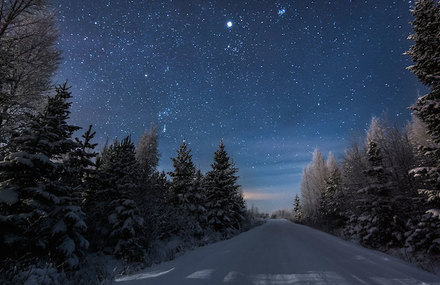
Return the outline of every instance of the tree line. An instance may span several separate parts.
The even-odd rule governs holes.
[[[429,88],[429,93],[421,97],[411,107],[413,118],[404,129],[393,126],[382,119],[373,118],[364,138],[360,141],[355,141],[346,150],[341,160],[337,161],[331,152],[326,160],[319,150],[314,150],[312,162],[304,169],[301,187],[301,201],[296,197],[294,210],[296,214],[296,220],[315,225],[361,243],[366,246],[381,249],[399,248],[413,256],[422,256],[419,261],[425,262],[427,253],[432,259],[440,253],[440,67],[438,59],[440,54],[440,44],[438,36],[440,32],[440,7],[437,1],[429,0],[418,0],[412,10],[414,34],[410,38],[415,42],[407,53],[415,63],[407,69],[417,75],[418,79]]]

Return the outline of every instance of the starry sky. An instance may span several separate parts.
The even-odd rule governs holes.
[[[406,39],[411,32],[411,1],[355,0],[314,1],[296,0],[117,0],[52,0],[60,32],[58,44],[64,58],[54,80],[60,83],[68,79],[73,95],[71,122],[83,127],[93,124],[97,133],[97,141],[102,145],[106,139],[122,138],[129,134],[136,142],[152,122],[160,128],[160,169],[171,170],[171,160],[183,138],[189,143],[195,164],[204,171],[208,170],[219,141],[223,139],[239,170],[240,182],[248,203],[266,211],[290,207],[299,188],[303,167],[310,162],[313,149],[318,147],[324,154],[331,150],[340,158],[352,137],[362,135],[373,115],[387,117],[389,121],[402,125],[410,118],[409,105],[416,101],[418,91],[424,89],[406,68],[412,62],[403,54],[412,43]]]

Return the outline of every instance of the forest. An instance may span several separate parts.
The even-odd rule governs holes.
[[[438,59],[440,54],[440,42],[438,35],[440,28],[440,5],[435,1],[418,1],[412,11],[414,18],[412,23],[414,31],[410,38],[414,43],[406,53],[415,64],[407,68],[418,77],[419,81],[429,88],[429,93],[418,98],[417,102],[408,108],[412,111],[412,119],[403,129],[382,118],[373,117],[364,138],[354,140],[346,149],[342,158],[338,161],[333,154],[329,153],[326,160],[318,148],[314,151],[312,161],[303,171],[301,186],[301,198],[296,195],[294,205],[294,221],[308,224],[361,244],[367,247],[393,253],[400,257],[417,263],[427,270],[435,271],[438,266],[440,249],[440,71]]]

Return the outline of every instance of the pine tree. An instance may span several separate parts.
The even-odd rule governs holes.
[[[393,218],[394,214],[392,206],[391,196],[393,192],[393,185],[389,180],[389,175],[383,163],[383,159],[380,148],[374,139],[368,137],[367,142],[367,155],[370,167],[366,170],[366,175],[369,182],[368,186],[358,191],[359,198],[357,202],[361,213],[357,220],[357,234],[360,242],[366,245],[371,246],[376,248],[383,245],[387,245],[393,241],[393,231],[395,227]]]
[[[206,204],[206,191],[204,187],[203,188],[204,177],[201,170],[197,170],[191,187],[191,191],[193,196],[193,205],[190,209],[190,215],[194,217],[197,223],[198,229],[196,233],[197,237],[201,236],[205,230],[207,226],[207,220],[205,204]]]
[[[214,163],[210,165],[213,169],[206,174],[205,185],[207,193],[207,207],[208,223],[214,230],[228,234],[235,230],[240,230],[244,218],[245,208],[245,204],[239,185],[236,184],[238,177],[236,174],[238,170],[230,160],[225,150],[225,146],[222,141],[214,155]]]
[[[195,175],[195,167],[192,161],[192,155],[189,153],[192,151],[187,149],[188,145],[184,140],[178,149],[176,157],[171,159],[173,163],[174,171],[169,173],[172,180],[171,181],[170,189],[174,196],[176,206],[181,206],[184,208],[188,207],[185,205],[189,203],[187,195],[189,190],[193,182]]]
[[[72,174],[72,170],[64,160],[75,148],[77,144],[71,139],[72,133],[80,128],[67,124],[70,104],[68,100],[72,97],[65,84],[56,88],[56,96],[48,98],[48,102],[43,112],[34,118],[29,127],[24,129],[10,140],[12,147],[15,151],[6,156],[0,164],[2,183],[0,187],[1,205],[1,218],[2,228],[7,230],[2,232],[2,239],[4,252],[9,252],[8,245],[15,249],[15,254],[30,252],[37,256],[49,254],[57,264],[67,268],[77,267],[82,251],[88,247],[88,242],[83,236],[87,228],[84,219],[84,214],[81,209],[80,193],[77,187],[66,178]]]
[[[411,106],[414,115],[421,120],[429,136],[427,142],[419,145],[418,149],[425,158],[420,166],[414,169],[410,172],[420,183],[420,189],[417,191],[425,198],[429,208],[425,215],[419,217],[419,221],[408,237],[407,243],[416,248],[426,250],[429,252],[436,251],[440,251],[440,247],[437,241],[440,234],[440,223],[438,217],[440,210],[440,63],[438,59],[440,56],[440,40],[439,36],[440,30],[440,6],[437,1],[431,0],[418,0],[412,12],[414,19],[412,23],[414,32],[410,37],[414,44],[407,53],[411,57],[415,64],[408,68],[418,77],[419,81],[431,88],[429,93],[419,98],[415,105]]]
[[[430,93],[419,98],[416,104],[411,107],[415,115],[426,125],[429,138],[432,142],[430,145],[420,145],[419,150],[434,163],[432,165],[419,167],[411,171],[415,177],[421,178],[423,187],[419,192],[427,197],[427,202],[436,208],[440,208],[440,64],[438,60],[440,53],[440,40],[438,36],[440,32],[440,11],[439,4],[432,0],[418,0],[412,12],[414,19],[412,23],[415,32],[410,37],[415,43],[407,53],[416,64],[409,67],[412,72],[418,76],[419,80],[430,88]]]
[[[300,200],[298,195],[296,193],[294,203],[294,208],[295,220],[297,223],[301,223],[302,219],[302,212]]]
[[[337,162],[335,158],[332,153],[330,153],[327,162],[327,176],[325,180],[325,188],[321,195],[320,205],[320,209],[321,223],[326,225],[332,227],[340,226],[343,220],[342,211],[342,193],[341,189],[342,179],[341,173]]]
[[[104,246],[109,247],[111,251],[116,257],[131,261],[140,261],[144,259],[145,240],[143,232],[145,224],[135,201],[138,192],[140,167],[135,158],[135,147],[128,136],[120,142],[116,141],[109,147],[105,151],[102,155],[98,171],[98,179],[101,183],[95,193],[98,200],[91,215],[95,219],[97,230],[95,234],[100,238],[105,240]]]
[[[204,212],[203,203],[203,190],[201,187],[201,177],[197,178],[194,164],[193,164],[192,159],[191,150],[187,149],[188,145],[184,140],[177,152],[176,158],[172,158],[174,169],[174,171],[169,173],[169,174],[172,179],[170,186],[171,193],[173,194],[175,207],[180,211],[180,218],[178,222],[181,225],[180,234],[199,237],[203,234],[201,216]]]

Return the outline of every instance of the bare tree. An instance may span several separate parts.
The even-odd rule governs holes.
[[[150,130],[146,131],[139,141],[136,150],[136,160],[140,163],[141,167],[146,175],[148,176],[152,175],[154,171],[158,165],[160,157],[160,154],[158,148],[158,133],[157,128],[154,124],[150,126]]]
[[[54,24],[54,14],[47,6],[45,0],[2,0],[0,6],[0,143],[5,143],[11,131],[15,129],[25,118],[25,113],[33,113],[44,101],[44,96],[50,88],[52,75],[57,68],[60,61],[60,52],[56,49],[57,31]]]
[[[304,170],[301,185],[301,193],[303,204],[303,213],[305,219],[310,219],[313,221],[315,221],[318,215],[321,193],[326,189],[325,180],[327,177],[327,167],[325,162],[324,157],[321,152],[317,149],[314,150],[312,161]]]

